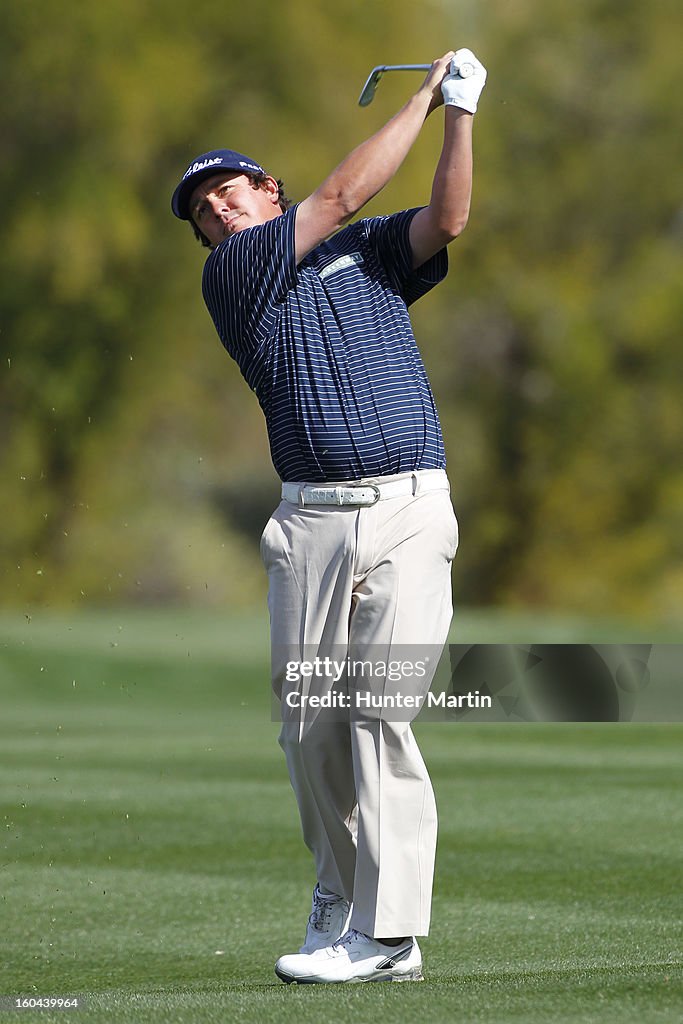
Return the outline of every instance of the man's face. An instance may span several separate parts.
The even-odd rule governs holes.
[[[274,179],[269,177],[263,186],[255,188],[245,174],[233,172],[223,172],[202,181],[192,193],[189,206],[191,217],[198,228],[214,248],[225,238],[239,231],[265,222],[282,214],[278,201],[278,186]]]

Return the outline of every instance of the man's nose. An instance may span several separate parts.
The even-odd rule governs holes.
[[[209,195],[207,198],[211,206],[212,211],[217,217],[224,211],[230,209],[224,196],[220,197],[213,195]]]

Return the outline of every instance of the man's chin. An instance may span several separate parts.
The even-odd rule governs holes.
[[[223,238],[230,237],[249,226],[244,217],[241,215],[233,221],[225,225]]]

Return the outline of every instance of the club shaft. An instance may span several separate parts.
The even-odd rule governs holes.
[[[430,64],[401,64],[399,65],[391,65],[379,66],[373,70],[376,71],[383,71],[381,72],[396,70],[429,70],[432,65]]]

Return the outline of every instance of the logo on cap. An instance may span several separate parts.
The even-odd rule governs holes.
[[[183,176],[183,181],[189,176],[207,167],[222,163],[223,159],[221,156],[193,163],[188,169]]]

